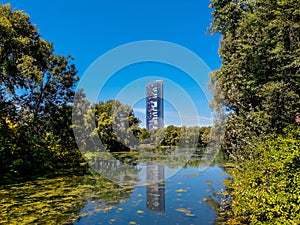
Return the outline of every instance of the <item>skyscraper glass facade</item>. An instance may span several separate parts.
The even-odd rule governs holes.
[[[147,84],[146,91],[146,126],[147,130],[151,130],[161,128],[165,127],[164,126],[164,115],[163,94],[163,81],[161,80],[156,80],[155,82]]]

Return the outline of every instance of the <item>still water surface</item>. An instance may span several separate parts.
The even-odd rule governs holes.
[[[216,208],[224,190],[223,181],[230,176],[224,172],[222,160],[214,163],[209,167],[203,171],[199,171],[200,160],[187,164],[184,168],[177,166],[177,173],[165,180],[145,185],[134,186],[128,185],[120,185],[100,177],[90,176],[86,176],[60,177],[52,179],[41,179],[20,184],[4,186],[0,188],[0,224],[75,224],[80,225],[93,224],[114,224],[118,225],[135,224],[143,224],[147,225],[158,224],[166,224],[199,225],[214,224],[216,216]],[[170,168],[166,165],[159,165],[157,172],[160,175],[175,167]]]
[[[93,212],[93,210],[98,208],[99,202],[92,201],[88,201],[87,205],[80,212],[88,214],[80,219],[74,224],[143,224],[147,225],[158,224],[180,224],[184,225],[193,224],[214,224],[216,213],[212,204],[210,204],[213,199],[218,200],[216,193],[224,188],[222,182],[227,175],[223,176],[224,172],[219,166],[212,166],[200,174],[198,168],[193,168],[189,167],[181,170],[174,176],[169,179],[162,185],[151,185],[147,187],[143,186],[135,187],[130,197],[124,202],[118,204],[110,210],[106,211]]]

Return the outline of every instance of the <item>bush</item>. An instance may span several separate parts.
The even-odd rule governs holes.
[[[279,135],[275,137],[270,135],[263,138],[250,148],[246,149],[249,154],[248,159],[236,164],[236,168],[229,170],[234,180],[227,186],[232,189],[231,195],[233,196],[232,205],[231,218],[224,224],[300,224],[300,141],[300,129],[295,127],[288,127],[285,131],[285,135]]]

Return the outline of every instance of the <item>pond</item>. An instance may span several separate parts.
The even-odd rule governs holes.
[[[180,163],[180,159],[176,158],[177,164],[165,162],[161,157],[146,163],[135,153],[130,156],[126,154],[117,154],[118,159],[129,160],[139,172],[126,175],[130,177],[147,178],[141,183],[124,182],[113,182],[97,174],[82,176],[64,176],[51,179],[38,179],[33,181],[0,187],[0,224],[117,224],[180,224],[184,225],[195,224],[214,224],[217,214],[216,209],[221,198],[225,196],[223,181],[230,177],[224,170],[224,158],[221,154],[205,169],[201,168],[201,156],[196,154],[188,162]]]

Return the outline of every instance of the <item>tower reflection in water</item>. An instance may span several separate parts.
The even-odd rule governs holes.
[[[148,209],[156,212],[165,213],[165,192],[164,171],[164,166],[157,164],[148,162],[147,165],[147,173],[146,171],[147,181],[151,183],[150,184],[146,186],[146,201],[147,207]]]

